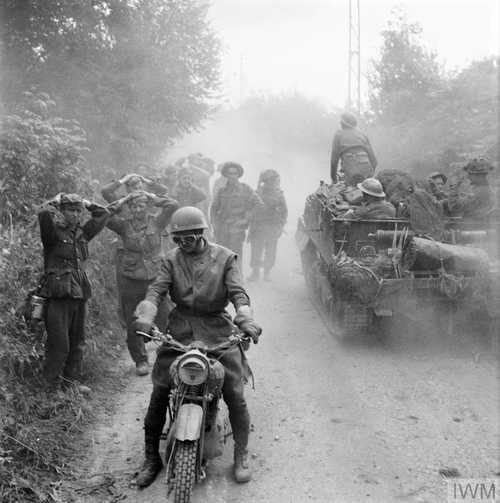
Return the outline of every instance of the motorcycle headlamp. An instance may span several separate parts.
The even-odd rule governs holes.
[[[178,371],[179,380],[188,385],[198,385],[203,383],[207,380],[209,373],[209,369],[206,361],[196,356],[189,356],[179,362]]]

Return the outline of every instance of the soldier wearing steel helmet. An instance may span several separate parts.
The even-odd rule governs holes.
[[[85,271],[85,263],[89,255],[88,244],[104,227],[110,215],[109,211],[100,205],[83,200],[78,194],[61,194],[43,204],[38,214],[41,238],[44,252],[44,275],[39,295],[46,298],[45,323],[47,335],[43,373],[49,385],[57,386],[61,377],[71,380],[80,378],[83,355],[86,303],[91,295],[91,286]],[[91,217],[86,223],[80,224],[83,210],[90,211]]]
[[[250,264],[252,268],[252,272],[248,280],[253,281],[258,280],[260,275],[260,269],[264,268],[264,281],[270,281],[270,272],[275,264],[278,240],[282,233],[288,216],[288,210],[286,201],[283,192],[280,187],[280,175],[275,169],[268,169],[260,173],[258,187],[256,192],[263,202],[263,206],[256,211],[250,225],[249,234],[249,239],[251,246],[251,255]]]
[[[205,236],[207,225],[203,212],[195,207],[184,207],[176,211],[171,219],[170,230],[177,247],[168,252],[162,262],[160,273],[154,282],[148,289],[145,298],[136,308],[137,329],[146,332],[150,330],[159,304],[168,292],[176,306],[169,316],[169,331],[175,339],[187,345],[195,340],[201,341],[210,346],[222,342],[230,336],[236,325],[257,343],[262,328],[253,320],[249,297],[242,283],[241,275],[236,254],[227,248],[208,242]],[[247,482],[251,477],[247,448],[250,424],[250,419],[244,393],[247,365],[241,350],[236,347],[225,352],[220,359],[226,371],[222,392],[227,405],[235,443],[234,452],[234,474],[237,482]],[[178,354],[160,346],[152,373],[153,389],[144,425],[145,433],[145,462],[137,478],[137,486],[144,487],[150,485],[162,467],[159,451],[159,441],[165,422],[171,383],[169,369]],[[225,309],[230,301],[237,311],[233,322]]]
[[[240,164],[233,162],[225,162],[221,169],[221,173],[227,180],[227,184],[216,193],[210,210],[211,220],[214,227],[216,243],[233,250],[242,261],[242,253],[246,232],[255,212],[263,205],[260,198],[250,186],[239,181],[244,172],[243,168]]]
[[[386,195],[383,190],[382,184],[375,178],[367,178],[362,182],[357,184],[358,189],[363,193],[363,201],[361,206],[353,210],[349,210],[344,216],[346,218],[350,218],[363,220],[370,219],[388,219],[395,218],[396,214],[396,209],[390,202],[386,201]]]
[[[331,178],[333,183],[337,183],[338,164],[341,160],[342,169],[344,176],[345,183],[350,186],[354,186],[365,179],[372,176],[377,165],[377,161],[368,137],[357,129],[357,120],[353,113],[342,113],[340,123],[341,129],[337,131],[333,139],[330,164],[331,170]]]
[[[142,300],[149,285],[157,275],[160,267],[161,233],[167,225],[173,212],[178,208],[177,202],[167,196],[160,196],[142,191],[133,191],[113,204],[113,209],[118,212],[125,204],[128,208],[128,216],[116,214],[109,219],[106,225],[121,238],[120,253],[117,259],[117,281],[119,301],[123,314],[127,333],[127,344],[129,352],[136,366],[136,374],[140,376],[149,374],[147,354],[143,340],[136,337],[133,322],[133,312],[138,303]],[[160,209],[159,215],[153,212],[155,207]]]

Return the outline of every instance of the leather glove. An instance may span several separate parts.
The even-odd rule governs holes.
[[[144,332],[148,334],[151,332],[152,326],[150,323],[144,322],[139,320],[135,320],[134,323],[134,328],[136,332]],[[150,339],[144,336],[142,336],[144,343],[146,343],[150,341]],[[136,335],[139,336],[139,334]]]
[[[262,328],[253,320],[246,320],[241,322],[238,326],[240,330],[251,338],[254,344],[257,344],[260,336],[262,332]]]

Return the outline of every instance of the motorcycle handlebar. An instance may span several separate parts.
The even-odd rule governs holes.
[[[193,349],[201,349],[197,345],[192,343],[187,345],[185,345],[177,341],[168,333],[162,333],[157,327],[153,327],[150,334],[142,331],[136,331],[136,335],[149,338],[151,340],[161,342],[181,352],[186,352]],[[239,331],[231,334],[226,341],[217,345],[208,347],[201,348],[206,354],[224,350],[241,343],[246,343],[251,341],[251,337]]]

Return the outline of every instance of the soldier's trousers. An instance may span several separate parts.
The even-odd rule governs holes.
[[[118,283],[119,289],[120,304],[123,310],[123,315],[125,320],[127,333],[127,346],[130,354],[133,360],[136,364],[148,361],[147,354],[143,338],[136,335],[134,323],[134,312],[137,304],[145,298],[147,288],[152,281],[131,279],[123,276],[121,276]],[[163,302],[158,309],[158,314],[155,320],[156,325],[163,330],[166,324],[165,304]]]
[[[242,264],[243,256],[243,245],[245,238],[245,230],[233,230],[229,228],[225,228],[219,225],[216,229],[215,235],[216,243],[229,249],[236,253],[238,256],[239,263]]]
[[[43,373],[47,381],[54,381],[61,375],[70,379],[78,378],[82,369],[83,350],[85,343],[84,332],[86,308],[86,301],[81,299],[64,298],[56,299],[50,298],[47,302],[45,317],[45,323],[47,334],[47,339],[45,349],[45,359]]]
[[[280,233],[279,229],[272,227],[264,226],[252,232],[250,239],[251,249],[251,255],[250,264],[253,269],[257,269],[263,266],[266,271],[270,271],[274,265],[276,260],[277,246]]]

